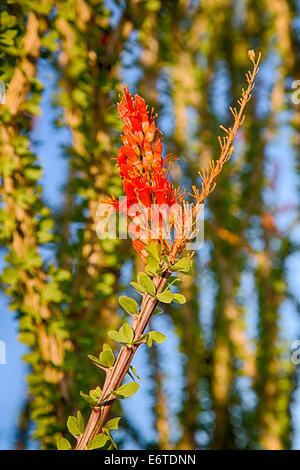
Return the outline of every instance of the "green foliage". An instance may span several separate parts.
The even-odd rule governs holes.
[[[119,302],[119,303],[126,312],[130,314],[138,314],[138,305],[136,301],[132,298],[125,296],[120,296],[118,300]]]
[[[108,344],[104,344],[103,349],[103,350],[100,354],[99,358],[101,363],[106,367],[111,367],[114,365],[115,359],[113,352],[111,348]]]
[[[147,264],[145,270],[148,275],[151,276],[162,273],[163,269],[163,268],[160,267],[161,258],[161,254],[160,243],[157,241],[152,240],[146,249],[149,255],[147,257]],[[153,295],[155,294],[150,294]]]
[[[184,295],[182,294],[177,293],[173,294],[173,299],[172,299],[175,303],[182,304],[186,303],[186,299]]]
[[[118,332],[114,330],[109,331],[108,334],[109,337],[117,342],[127,344],[131,344],[133,340],[134,336],[134,332],[131,326],[127,323],[125,323],[119,330]]]
[[[183,258],[181,259],[173,265],[170,265],[170,267],[174,272],[176,271],[183,274],[191,274],[192,264],[190,260],[186,258]]]
[[[156,307],[152,315],[154,316],[155,315],[159,315],[164,313],[163,309],[159,308],[161,307]]]
[[[73,434],[75,436],[79,436],[83,433],[84,429],[84,424],[83,419],[81,414],[78,416],[80,416],[79,419],[73,416],[69,416],[68,420],[67,421],[67,425],[68,429],[72,435]]]
[[[130,397],[134,395],[136,393],[140,386],[135,382],[131,382],[121,386],[115,391],[111,392],[118,398],[122,398],[121,399]]]
[[[159,263],[161,259],[161,255],[160,242],[158,241],[152,240],[146,248],[147,253],[154,259]],[[147,260],[148,262],[149,257],[148,255]]]
[[[105,425],[105,429],[110,430],[117,430],[118,428],[119,421],[121,420],[121,417],[117,417],[112,419],[111,419],[106,422]]]
[[[88,450],[102,449],[106,448],[108,443],[110,443],[110,441],[109,437],[105,434],[99,434],[90,442],[88,446]]]
[[[130,369],[132,373],[133,373],[135,377],[142,381],[144,380],[138,375],[135,367],[131,365],[130,364]]]
[[[167,304],[171,303],[173,299],[173,295],[171,291],[167,288],[162,292],[158,294],[157,293],[157,298],[160,302],[167,303]]]
[[[57,442],[57,449],[60,450],[72,450],[70,442],[67,439],[63,438],[59,438]]]
[[[134,281],[131,281],[130,283],[132,286],[133,287],[140,293],[142,293],[140,294],[146,293],[146,289],[138,283]]]
[[[159,344],[165,341],[166,337],[165,335],[159,332],[155,331],[149,331],[147,335],[147,346],[150,347],[152,346],[152,342],[159,343]]]
[[[156,292],[156,290],[155,286],[153,282],[150,278],[146,273],[140,272],[137,276],[138,285],[142,287],[144,290],[146,292],[152,296],[155,296]]]
[[[95,389],[89,391],[89,395],[85,394],[81,391],[80,392],[81,397],[91,406],[94,407],[98,405],[98,402],[100,398],[102,391],[98,385]]]
[[[88,355],[88,358],[97,365],[101,366],[105,368],[109,368],[113,367],[115,360],[115,358],[113,352],[111,348],[108,344],[104,344],[103,346],[103,350],[100,354],[98,358],[92,355]]]
[[[58,303],[62,301],[63,299],[63,294],[58,284],[54,281],[48,283],[45,287],[44,291],[42,293],[42,303],[46,304],[49,302],[54,302]]]
[[[140,272],[137,276],[137,282],[133,281],[130,284],[140,293],[148,293],[152,296],[155,296],[156,290],[154,283],[150,277],[144,272]]]

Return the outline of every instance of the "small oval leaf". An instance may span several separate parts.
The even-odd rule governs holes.
[[[93,407],[97,406],[97,399],[86,394],[85,394],[81,391],[80,390],[80,394],[83,399],[90,405]]]
[[[119,333],[115,330],[110,330],[108,333],[108,337],[118,342],[119,342]]]
[[[79,436],[81,433],[79,424],[77,418],[73,416],[69,416],[67,421],[67,425],[68,429],[72,435],[77,436]]]
[[[121,398],[126,398],[131,396],[134,395],[139,388],[141,386],[135,382],[131,382],[126,384],[125,384],[118,388],[116,391],[112,392],[116,397]]]
[[[183,273],[189,273],[191,269],[191,263],[187,258],[183,258],[178,261],[178,262],[171,266],[172,271],[177,271]]]
[[[160,242],[155,240],[152,240],[146,248],[146,250],[153,258],[159,262],[161,257],[161,251]]]
[[[78,410],[77,413],[78,426],[79,426],[80,433],[81,435],[84,431],[84,419],[82,414],[80,410]]]
[[[101,365],[108,368],[112,367],[114,365],[115,359],[114,355],[111,349],[107,349],[102,351],[99,358],[100,360]]]
[[[72,450],[70,442],[67,439],[63,438],[59,438],[57,442],[57,449],[60,450]]]
[[[160,302],[167,303],[171,303],[173,299],[173,295],[171,291],[168,289],[167,289],[162,292],[163,293],[157,294],[157,298]]]
[[[148,293],[152,296],[155,296],[156,292],[156,288],[153,282],[147,274],[143,272],[139,273],[138,272],[137,278],[138,282],[146,291]]]
[[[162,333],[155,331],[151,331],[148,333],[148,337],[153,341],[160,344],[166,340],[166,336]]]
[[[132,286],[133,287],[140,293],[145,293],[146,291],[141,285],[134,281],[130,282],[130,283]]]
[[[133,340],[134,336],[134,332],[131,326],[127,323],[126,323],[120,328],[119,333],[119,341],[124,343],[131,344]]]
[[[133,314],[137,314],[138,312],[138,305],[136,301],[133,298],[125,296],[120,296],[118,300],[122,308],[128,313]]]
[[[118,424],[121,418],[122,417],[117,417],[112,419],[111,419],[108,421],[106,423],[104,427],[108,430],[117,430],[118,428]]]
[[[186,303],[186,299],[184,295],[183,294],[175,293],[177,294],[173,294],[173,301],[179,304],[184,304]]]
[[[107,443],[109,440],[108,436],[107,436],[104,434],[99,434],[94,438],[88,446],[88,449],[91,450],[105,447]]]

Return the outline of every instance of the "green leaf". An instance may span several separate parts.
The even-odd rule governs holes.
[[[127,323],[126,323],[120,328],[119,333],[119,341],[123,343],[127,343],[130,344],[133,340],[134,336],[134,332],[131,326]]]
[[[191,265],[190,261],[186,258],[182,258],[182,259],[178,261],[178,262],[171,266],[171,268],[173,271],[177,271],[183,273],[189,273],[191,269]]]
[[[70,279],[71,277],[71,272],[65,269],[58,269],[55,273],[55,275],[54,276],[57,281],[65,281]]]
[[[115,330],[110,330],[108,333],[108,337],[116,341],[117,342],[119,342],[119,333]]]
[[[178,286],[182,284],[182,280],[180,278],[174,277],[170,277],[168,280],[168,285]]]
[[[166,340],[166,336],[163,333],[155,331],[150,331],[148,334],[149,337],[155,342],[160,344]]]
[[[97,364],[102,365],[102,364],[99,358],[96,357],[92,355],[88,355],[88,358],[93,362]]]
[[[70,442],[68,440],[64,438],[61,438],[57,440],[57,449],[60,450],[72,450]]]
[[[147,335],[148,334],[145,334],[143,335],[133,342],[132,344],[139,344],[143,342],[145,339],[146,341]]]
[[[99,386],[95,388],[97,389],[91,390],[90,389],[89,395],[84,394],[81,390],[80,393],[80,394],[83,399],[92,406],[95,407],[95,406],[99,406],[98,401],[100,397],[102,392],[100,387]]]
[[[98,386],[97,385],[96,389],[90,390],[89,394],[90,396],[91,397],[97,400],[98,401],[101,395],[102,391],[100,387]]]
[[[147,267],[150,267],[151,270],[154,274],[159,268],[159,261],[158,261],[152,256],[148,256],[147,259],[147,263],[148,263]]]
[[[63,294],[58,285],[55,281],[52,281],[47,284],[46,285],[42,293],[42,297],[43,303],[46,303],[50,301],[56,302],[60,302],[63,298]]]
[[[165,289],[162,293],[158,294],[157,293],[157,298],[160,302],[167,303],[171,303],[173,299],[173,295],[171,291],[169,289]]]
[[[150,278],[146,273],[140,272],[142,273],[138,273],[137,278],[138,282],[146,291],[148,293],[152,296],[155,296],[156,292],[156,288],[153,282]]]
[[[150,331],[148,334],[147,340],[147,344],[150,348],[152,345],[152,341],[153,341],[160,344],[161,343],[165,341],[166,337],[165,335],[159,332],[154,331]]]
[[[1,278],[2,282],[6,283],[7,284],[14,284],[17,282],[18,278],[18,272],[16,269],[9,267],[5,267],[2,273]]]
[[[146,291],[141,285],[134,281],[130,282],[130,283],[132,286],[133,287],[140,293],[145,293]]]
[[[19,341],[28,345],[29,346],[33,346],[36,342],[36,336],[34,333],[28,332],[21,332],[18,337]]]
[[[130,369],[135,376],[135,378],[136,376],[139,380],[144,381],[141,377],[139,377],[134,366],[130,365]]]
[[[105,447],[105,446],[109,440],[108,436],[104,434],[99,434],[89,443],[88,448],[90,450],[101,448]]]
[[[100,361],[100,362],[104,367],[108,367],[109,368],[113,366],[115,361],[115,358],[113,353],[111,349],[108,345],[105,345],[109,347],[109,349],[105,349],[101,352],[99,357]]]
[[[177,294],[173,294],[173,301],[179,304],[183,304],[186,303],[186,299],[184,295],[177,293],[179,294],[175,293]]]
[[[138,305],[136,301],[132,298],[125,296],[120,296],[118,300],[122,308],[128,313],[133,314],[137,314],[138,312]]]
[[[152,315],[159,315],[164,313],[163,309],[159,308],[161,307],[156,307]]]
[[[43,36],[42,39],[42,45],[48,49],[49,51],[54,52],[59,48],[59,46],[57,41],[57,37],[58,35],[57,31],[51,31]]]
[[[42,169],[38,167],[28,167],[24,169],[24,174],[25,178],[26,178],[33,181],[40,179],[42,176]]]
[[[89,396],[90,395],[85,394],[81,391],[80,390],[80,394],[83,399],[90,405],[94,407],[97,406],[97,400],[94,400],[96,399]]]
[[[146,250],[153,258],[159,262],[160,261],[161,253],[160,245],[159,241],[152,240],[146,248]]]
[[[104,427],[108,430],[117,430],[118,428],[118,424],[121,418],[122,417],[117,417],[112,419],[111,419],[108,421],[106,423]]]
[[[84,419],[82,414],[80,410],[78,410],[77,413],[78,427],[79,425],[80,434],[83,434],[84,430]]]
[[[49,231],[53,228],[53,221],[50,219],[44,219],[46,220],[42,220],[40,224],[39,229],[37,232],[37,234],[38,242],[41,243],[41,244],[50,242],[53,238],[53,234]],[[52,228],[51,226],[52,224]]]
[[[134,395],[139,388],[141,386],[135,382],[131,382],[126,384],[125,384],[120,387],[115,391],[112,392],[112,394],[119,398],[126,398],[131,396]]]
[[[75,436],[79,436],[81,433],[79,424],[77,418],[73,416],[69,416],[67,422],[67,426],[71,434]]]
[[[145,273],[151,277],[155,275],[155,271],[151,269],[150,265],[146,265],[145,268]]]
[[[108,336],[118,342],[127,344],[131,344],[133,340],[134,336],[134,332],[131,326],[127,323],[125,323],[119,330],[119,332],[112,330],[108,332]]]

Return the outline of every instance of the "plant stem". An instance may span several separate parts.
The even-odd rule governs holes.
[[[126,375],[134,355],[141,343],[131,345],[124,345],[120,351],[113,367],[107,371],[106,377],[99,403],[107,396],[107,400],[98,407],[93,408],[89,420],[83,433],[78,440],[77,445],[75,450],[86,450],[88,444],[97,434],[101,433],[111,408],[116,398],[112,392],[118,389]],[[143,296],[139,314],[133,320],[132,327],[135,332],[134,341],[137,341],[143,334],[150,320],[152,314],[158,303],[158,299],[145,292]],[[153,280],[156,287],[156,294],[161,293],[165,285],[167,280],[171,273],[167,270],[160,276],[156,276]]]

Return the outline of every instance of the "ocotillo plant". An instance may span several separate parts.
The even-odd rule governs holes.
[[[159,313],[158,303],[185,303],[185,297],[181,294],[173,292],[172,286],[177,286],[181,283],[174,273],[192,274],[192,253],[185,255],[184,251],[188,248],[187,243],[198,235],[198,220],[206,198],[215,188],[216,178],[234,151],[233,141],[237,131],[244,121],[244,109],[251,96],[255,78],[259,70],[260,54],[256,60],[254,51],[249,51],[248,55],[254,68],[246,74],[247,86],[238,102],[238,108],[230,108],[234,119],[233,126],[227,129],[220,125],[226,135],[219,138],[221,153],[217,161],[211,161],[207,170],[203,169],[199,174],[201,178],[201,190],[193,187],[188,199],[184,191],[174,187],[169,179],[169,169],[172,164],[172,157],[162,157],[162,136],[155,123],[156,117],[153,112],[149,113],[144,100],[138,94],[133,98],[126,87],[117,109],[124,124],[122,138],[123,144],[118,153],[118,165],[126,197],[121,202],[113,197],[106,200],[110,214],[116,211],[125,219],[128,231],[133,239],[133,246],[145,263],[145,271],[138,274],[137,280],[130,283],[142,297],[140,307],[133,298],[125,296],[119,298],[120,305],[132,318],[131,326],[127,321],[118,331],[110,331],[108,334],[111,339],[122,345],[117,358],[108,344],[104,344],[99,357],[88,356],[93,363],[105,371],[106,376],[103,388],[98,387],[87,394],[80,394],[90,405],[92,410],[86,427],[82,415],[79,410],[76,416],[69,417],[67,425],[70,432],[77,440],[76,450],[108,449],[116,446],[109,431],[118,427],[119,418],[108,420],[110,410],[115,400],[132,396],[140,386],[135,381],[121,385],[126,375],[139,378],[131,362],[138,348],[142,343],[151,348],[153,342],[160,343],[166,339],[162,333],[154,331],[145,332],[152,315]],[[58,449],[67,450],[73,448],[66,438],[61,438],[58,442]]]

